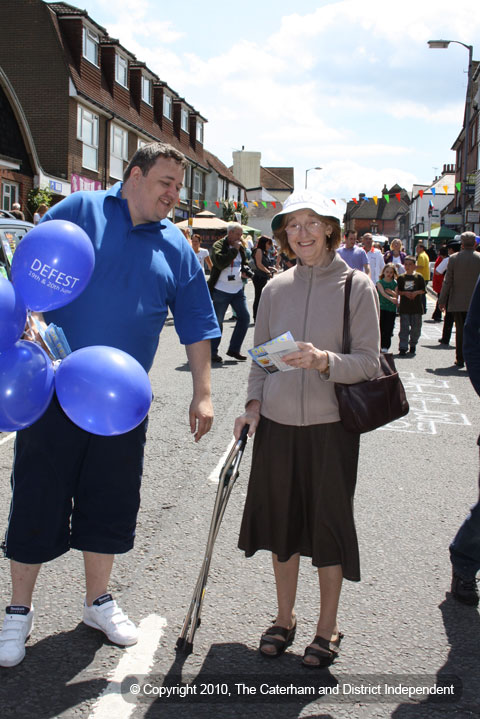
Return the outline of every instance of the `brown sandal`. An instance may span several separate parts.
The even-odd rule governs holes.
[[[296,619],[293,627],[289,629],[276,625],[269,628],[262,636],[260,641],[259,650],[262,655],[268,658],[277,658],[282,655],[285,651],[294,641],[296,630]],[[262,651],[262,647],[268,646],[275,646],[276,652],[274,653]],[[277,635],[283,636],[283,639],[279,639]]]
[[[311,644],[318,644],[320,649],[310,646],[305,649],[304,656],[302,663],[305,667],[312,668],[322,668],[330,666],[338,656],[340,648],[340,643],[344,636],[340,631],[337,638],[334,642],[332,642],[317,634]],[[306,662],[305,659],[308,656],[314,656],[319,662]]]

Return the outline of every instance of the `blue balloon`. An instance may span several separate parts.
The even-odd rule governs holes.
[[[27,311],[23,300],[12,284],[7,280],[0,276],[0,352],[12,347],[22,335],[26,324]]]
[[[29,341],[20,340],[9,349],[0,353],[0,431],[14,431],[26,428],[40,418],[47,408],[52,398],[54,390],[54,371],[52,363],[44,350],[38,345]]]
[[[83,229],[71,222],[63,220],[52,220],[43,222],[30,230],[18,245],[13,257],[11,272],[12,281],[29,309],[42,312],[62,307],[78,297],[88,284],[94,269],[95,259],[92,243]]]
[[[151,403],[152,392],[148,375],[140,364],[128,354],[118,349],[106,346],[93,346],[80,349],[67,356],[57,368],[55,378],[55,388],[61,407],[70,419],[81,428],[94,434],[108,436],[123,434],[137,426],[147,415]]]

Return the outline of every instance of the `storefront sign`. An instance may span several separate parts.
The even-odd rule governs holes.
[[[77,174],[71,174],[71,189],[72,193],[77,191],[84,190],[89,191],[102,189],[102,182],[94,180],[81,176]]]

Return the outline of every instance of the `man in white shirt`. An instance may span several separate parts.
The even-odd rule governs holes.
[[[233,333],[231,337],[227,355],[239,361],[244,361],[248,358],[240,353],[241,347],[250,323],[250,317],[244,292],[243,277],[247,277],[244,271],[247,266],[247,260],[242,243],[242,226],[238,223],[232,222],[227,225],[227,235],[214,243],[211,256],[212,266],[210,277],[208,282],[217,319],[221,331],[223,331],[223,322],[226,311],[229,305],[235,311],[237,319]],[[220,363],[224,360],[218,355],[218,349],[221,338],[214,338],[211,342],[211,348],[212,362]]]
[[[376,284],[379,278],[381,272],[384,266],[384,261],[382,252],[380,250],[373,247],[373,235],[370,233],[365,233],[362,237],[362,242],[364,250],[365,250],[370,267],[371,275],[371,279],[374,284]]]

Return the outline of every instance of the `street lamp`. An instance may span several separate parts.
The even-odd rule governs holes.
[[[473,45],[468,45],[462,42],[453,40],[432,40],[427,42],[430,49],[446,49],[452,43],[461,45],[467,49],[469,53],[469,60],[467,80],[467,85],[465,109],[465,134],[463,148],[462,171],[462,196],[463,200],[462,207],[462,216],[463,230],[466,230],[466,206],[467,194],[466,190],[467,180],[467,166],[468,156],[469,134],[471,99],[472,71],[473,49]]]
[[[322,170],[322,167],[314,167],[307,169],[305,175],[305,189],[307,189],[308,173],[309,172],[312,170]]]

